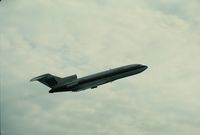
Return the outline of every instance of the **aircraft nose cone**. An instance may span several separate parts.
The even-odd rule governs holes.
[[[143,70],[143,71],[147,69],[149,67],[145,65],[141,65],[141,67]]]
[[[54,92],[52,88],[50,91],[49,89],[49,93],[53,93]]]

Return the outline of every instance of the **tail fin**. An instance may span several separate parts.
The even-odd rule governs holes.
[[[44,74],[40,76],[34,78],[29,81],[38,81],[51,88],[55,88],[56,84],[57,86],[60,80],[61,81],[62,78],[58,77],[55,76],[48,73],[46,74]]]
[[[38,81],[51,88],[55,88],[65,84],[67,82],[71,82],[77,79],[77,75],[67,76],[69,77],[62,78],[52,75],[48,73],[46,74],[44,74],[40,76],[34,78],[29,81]]]

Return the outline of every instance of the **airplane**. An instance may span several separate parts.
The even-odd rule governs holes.
[[[92,89],[96,88],[100,85],[102,85],[109,82],[115,81],[115,80],[130,76],[137,74],[142,72],[148,68],[146,65],[136,64],[132,64],[128,65],[112,69],[94,74],[79,78],[78,79],[76,74],[69,76],[63,78],[52,75],[48,73],[46,74],[41,75],[30,80],[31,81],[38,81],[51,88],[49,91],[49,93],[61,92],[66,92],[70,91],[73,92],[77,92],[91,88]]]

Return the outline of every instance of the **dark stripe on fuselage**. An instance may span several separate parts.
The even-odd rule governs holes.
[[[110,77],[121,74],[127,72],[128,72],[142,68],[141,67],[141,65],[138,65],[134,66],[128,66],[115,69],[114,69],[107,71],[103,72],[93,75],[85,77],[79,79],[79,84],[87,83],[90,82],[105,78]]]

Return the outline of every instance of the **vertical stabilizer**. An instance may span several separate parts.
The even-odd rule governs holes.
[[[34,78],[29,81],[38,81],[51,88],[54,88],[58,85],[62,78],[52,75],[48,73],[46,74],[44,74],[40,76]]]
[[[40,76],[34,78],[29,81],[38,81],[51,88],[56,88],[60,86],[62,86],[68,83],[72,82],[77,79],[77,75],[73,75],[63,78],[58,77],[50,74],[49,73],[45,74],[44,74]]]

